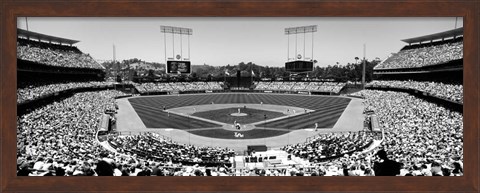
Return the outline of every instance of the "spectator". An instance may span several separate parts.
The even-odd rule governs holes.
[[[98,176],[113,176],[114,172],[114,170],[111,164],[103,160],[101,160],[96,164],[96,168],[95,170]]]
[[[463,169],[460,164],[459,162],[453,162],[453,164],[454,168],[452,172],[451,172],[453,176],[462,176],[463,174]]]
[[[384,150],[380,150],[376,154],[380,160],[377,162],[375,162],[374,167],[375,175],[378,176],[394,176],[398,174],[400,174],[400,163],[393,161],[388,159],[387,154]]]

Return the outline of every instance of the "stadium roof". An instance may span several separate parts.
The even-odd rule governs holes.
[[[17,37],[24,37],[29,39],[31,38],[35,39],[40,40],[51,42],[56,42],[56,43],[72,45],[79,42],[80,41],[57,37],[48,35],[30,31],[25,30],[17,28]]]
[[[411,38],[402,40],[403,41],[410,44],[414,43],[418,43],[422,42],[429,41],[446,38],[459,36],[462,35],[463,37],[463,27],[459,28],[447,31],[437,33],[428,35]]]

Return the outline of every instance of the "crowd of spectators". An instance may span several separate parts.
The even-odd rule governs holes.
[[[352,154],[341,154],[349,150],[349,147],[342,151],[332,152],[334,156],[340,153],[342,157],[318,163],[312,162],[308,165],[304,165],[305,171],[301,171],[297,168],[289,168],[292,176],[302,175],[319,176],[369,176],[382,175],[376,164],[381,162],[380,157],[375,153],[380,150],[385,151],[388,159],[399,163],[397,176],[463,176],[463,115],[405,93],[388,91],[364,90],[353,94],[354,95],[364,97],[365,112],[375,112],[384,131],[384,138],[374,150],[367,152],[357,151]],[[318,150],[314,147],[328,147],[332,144],[336,144],[334,140],[330,143],[328,139],[336,139],[335,134],[321,135],[311,143],[291,145],[283,148],[291,154],[307,160],[312,160],[313,152]],[[343,139],[336,142],[340,144],[350,144],[351,139]],[[360,139],[358,134],[354,133],[353,139]]]
[[[344,154],[341,158],[333,159],[324,162],[318,163],[312,163],[308,165],[296,166],[289,166],[286,170],[284,174],[286,176],[375,176],[373,160],[374,162],[375,152],[363,153],[356,152],[352,154]]]
[[[97,143],[95,137],[100,118],[104,111],[111,108],[115,103],[114,97],[124,95],[124,93],[114,90],[77,93],[71,97],[39,108],[17,118],[17,175],[40,176],[100,176],[105,175],[128,176],[149,175],[182,176],[190,175],[195,176],[205,175],[220,176],[232,173],[227,163],[230,163],[230,159],[234,154],[233,150],[223,148],[205,147],[200,147],[178,144],[174,142],[165,140],[153,133],[148,133],[136,136],[111,136],[110,140],[112,144],[116,144],[116,153],[109,152]],[[216,163],[217,167],[199,167],[198,164],[208,164]],[[190,166],[182,166],[182,163],[190,163]],[[225,165],[217,165],[223,162]]]
[[[199,164],[203,166],[216,166],[219,164],[231,164],[232,159],[235,154],[234,150],[226,148],[214,147],[200,147],[191,145],[181,144],[168,139],[166,139],[155,133],[146,132],[140,135],[128,136],[116,135],[110,137],[109,142],[112,147],[116,148],[116,152],[124,153],[135,154],[139,157],[146,159],[162,162],[170,162],[178,164],[179,163],[186,165],[190,165]]]
[[[173,91],[173,89],[170,85],[169,83],[154,83],[148,82],[150,83],[146,83],[138,84],[139,83],[134,84],[135,88],[137,89],[139,93],[156,92],[166,92]]]
[[[81,88],[85,88],[101,86],[109,86],[114,84],[114,82],[106,82],[92,81],[87,82],[78,82],[58,83],[46,84],[46,85],[38,83],[37,85],[33,83],[21,88],[17,88],[17,103],[22,103],[40,98],[44,96],[50,95],[59,92],[67,90]]]
[[[385,149],[391,159],[403,164],[399,175],[429,176],[434,175],[463,175],[463,115],[440,106],[420,99],[408,94],[399,92],[370,90],[364,90],[354,94],[365,98],[365,111],[374,111],[378,118],[380,125],[385,131],[385,137],[379,148]],[[372,155],[370,155],[369,161],[371,161]]]
[[[442,44],[426,45],[421,47],[417,47],[409,49],[404,49],[394,54],[387,59],[383,62],[374,67],[377,69],[385,69],[408,68],[415,68],[434,65],[445,63],[453,60],[462,59],[463,57],[463,40],[453,42],[449,41]]]
[[[271,82],[258,82],[254,83],[255,86],[255,90],[266,90],[270,88],[269,86]]]
[[[72,172],[71,175],[75,172],[67,169],[73,165],[82,165],[86,167],[87,162],[91,166],[91,162],[98,158],[99,153],[103,152],[103,147],[96,145],[95,134],[98,128],[99,120],[105,109],[110,108],[114,103],[114,97],[124,95],[121,91],[109,90],[107,91],[78,93],[69,98],[40,107],[29,113],[17,117],[17,150],[19,171],[32,175],[38,175],[37,171],[51,170],[54,163],[62,165],[66,172]]]
[[[343,89],[346,84],[347,83],[335,82],[311,82],[306,88],[306,90],[310,90],[324,92],[329,92],[338,93]]]
[[[19,38],[17,41],[17,58],[20,59],[35,62],[42,64],[61,67],[80,68],[103,69],[103,67],[93,59],[90,55],[83,53],[75,47],[59,45],[49,43],[30,40],[23,39]]]
[[[157,83],[153,83],[149,82],[149,83],[134,84],[135,88],[141,93],[156,92],[162,92],[183,91],[196,91],[217,90],[223,90],[222,84],[219,82],[183,82]]]
[[[450,84],[446,84],[438,82],[429,82],[407,81],[373,81],[367,84],[367,86],[386,86],[390,87],[399,88],[413,89],[425,92],[437,97],[446,99],[452,101],[463,103],[463,85]]]
[[[373,141],[373,135],[368,132],[348,132],[346,133],[334,133],[322,134],[318,135],[312,140],[308,142],[301,144],[295,144],[286,146],[281,149],[286,152],[297,157],[308,160],[311,162],[317,162],[321,159],[338,156],[356,151],[360,151],[368,145]]]
[[[339,93],[343,88],[346,84],[347,83],[333,82],[283,82],[275,81],[273,82],[256,82],[255,85],[255,90],[267,90],[290,91],[307,91],[322,92],[326,92]]]
[[[310,85],[310,82],[296,82],[291,88],[292,90],[297,91],[301,91],[308,90],[308,86]]]

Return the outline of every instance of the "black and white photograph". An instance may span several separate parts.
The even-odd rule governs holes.
[[[17,17],[17,81],[17,147],[17,176],[272,176],[464,176],[463,86],[463,17]]]

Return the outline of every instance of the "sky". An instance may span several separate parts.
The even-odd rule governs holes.
[[[355,57],[363,58],[365,45],[366,59],[372,60],[378,57],[382,60],[386,59],[391,53],[397,52],[407,44],[400,40],[455,29],[456,17],[305,17],[158,17],[154,18],[130,17],[30,17],[17,19],[17,28],[26,29],[28,20],[28,30],[36,32],[81,41],[75,45],[83,52],[91,55],[96,60],[113,60],[113,45],[115,45],[116,60],[120,60],[136,58],[149,62],[165,63],[165,44],[168,58],[181,54],[185,58],[189,57],[188,41],[190,45],[190,59],[193,65],[206,64],[216,66],[235,65],[241,62],[252,62],[258,65],[276,67],[282,67],[288,58],[293,58],[299,54],[306,58],[312,58],[318,61],[317,66],[335,65],[337,61],[341,65],[355,62]],[[190,28],[194,31],[191,36],[166,34],[160,33],[160,26],[170,26]],[[311,33],[286,36],[284,32],[284,28],[317,25],[317,32]],[[462,17],[457,19],[457,27],[463,27]]]

